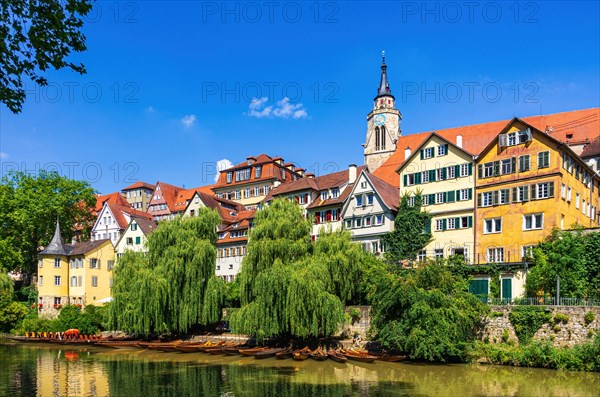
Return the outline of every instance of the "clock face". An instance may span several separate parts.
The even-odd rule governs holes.
[[[385,115],[381,114],[379,114],[374,117],[374,124],[377,126],[381,126],[384,124],[385,124],[386,119]]]

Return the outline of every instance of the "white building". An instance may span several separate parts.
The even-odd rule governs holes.
[[[141,218],[152,219],[152,218],[149,214],[134,209],[127,205],[114,204],[109,202],[105,202],[92,229],[91,240],[110,239],[114,246],[129,224],[133,215]]]
[[[147,252],[147,239],[149,235],[155,229],[157,225],[152,219],[136,216],[132,216],[129,224],[126,229],[117,242],[115,247],[115,251],[117,258],[121,257],[125,251],[143,252]]]

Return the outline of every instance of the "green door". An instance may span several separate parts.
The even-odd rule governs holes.
[[[469,287],[469,292],[479,297],[483,302],[487,302],[489,288],[487,279],[476,279],[471,281]]]
[[[508,278],[504,278],[506,279],[502,279],[502,298],[503,302],[508,303],[512,302],[512,279]]]

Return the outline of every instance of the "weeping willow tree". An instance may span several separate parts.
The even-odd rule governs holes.
[[[294,203],[283,199],[273,200],[270,206],[257,212],[254,229],[250,232],[247,255],[244,259],[240,276],[241,294],[241,309],[232,314],[231,323],[235,331],[262,337],[273,337],[277,336],[307,338],[326,336],[336,333],[344,322],[344,304],[356,297],[364,266],[363,262],[369,255],[351,242],[349,233],[340,232],[322,233],[316,245],[310,243],[311,224],[303,215],[300,207]]]
[[[187,218],[178,218],[169,222],[164,222],[148,237],[148,254],[126,253],[119,261],[115,269],[113,292],[114,301],[109,315],[111,328],[145,334],[153,332],[187,332],[196,325],[204,325],[218,321],[223,300],[223,286],[214,279],[214,268],[216,260],[216,229],[221,219],[215,211],[204,208],[199,211],[197,217]]]

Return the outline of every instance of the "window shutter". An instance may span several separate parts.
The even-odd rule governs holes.
[[[526,186],[524,186],[523,189],[523,201],[529,201],[529,188]],[[535,186],[534,184],[533,186]]]
[[[318,224],[320,223],[320,216],[319,212],[316,212],[315,215],[315,223]]]
[[[527,138],[527,142],[531,141],[532,139],[532,133],[530,128],[527,128],[526,132]]]
[[[305,204],[308,203],[308,194],[306,194],[308,193],[304,194],[304,202]]]
[[[422,183],[422,179],[421,174],[420,172],[414,174],[414,180],[415,184],[420,184]]]
[[[423,160],[424,158],[424,149],[421,149],[420,152],[420,159]]]
[[[432,221],[431,220],[425,224],[425,233],[429,234],[430,232],[431,234],[431,223]]]
[[[447,202],[454,202],[455,200],[455,191],[449,191],[447,194]]]
[[[534,184],[530,185],[531,195],[530,194],[531,200],[535,200],[537,198],[536,193],[536,186],[537,185]]]
[[[326,221],[330,221],[332,220],[331,217],[331,210],[327,210],[326,213]]]
[[[447,228],[447,219],[443,219],[442,222],[442,230],[446,230]]]
[[[460,220],[461,219],[460,217],[456,217],[454,220],[455,224],[455,229],[458,229],[462,227]]]
[[[471,200],[473,196],[473,189],[471,188],[469,188],[468,193],[468,199]]]
[[[554,197],[554,182],[549,182],[549,197]]]
[[[474,164],[470,163],[468,165],[468,175],[471,176],[472,174],[473,169],[473,165]]]
[[[478,166],[478,179],[481,179],[483,175],[483,166],[484,165],[480,164]]]
[[[443,192],[443,197],[442,202],[444,203],[448,202],[447,198],[448,194],[447,192]]]
[[[406,173],[403,177],[403,185],[406,186],[407,186],[407,178],[408,180]]]
[[[513,202],[517,202],[518,200],[518,194],[517,196],[518,189],[515,187],[513,187],[512,190],[512,200]]]
[[[482,193],[478,193],[477,196],[477,206],[480,207],[481,207],[482,203]]]
[[[500,134],[498,138],[498,142],[500,147],[504,147],[507,146],[507,134]]]
[[[497,191],[493,191],[492,196],[492,205],[497,205],[498,203],[498,197],[499,191],[495,190]]]
[[[444,154],[448,154],[448,144],[444,144]]]
[[[429,194],[429,204],[431,205],[435,203],[435,194]]]
[[[468,227],[472,227],[473,219],[472,215],[471,217],[470,215],[468,218]]]
[[[429,181],[432,182],[436,181],[436,174],[435,170],[430,170],[429,173]]]
[[[511,162],[511,173],[516,173],[516,157],[512,157]]]
[[[442,168],[441,171],[441,178],[442,180],[446,180],[447,178],[447,170],[446,168]]]
[[[500,161],[494,161],[493,164],[493,175],[496,176],[500,175]]]

